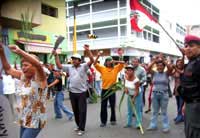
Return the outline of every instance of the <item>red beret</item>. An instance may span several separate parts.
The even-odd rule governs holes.
[[[185,41],[185,44],[193,43],[200,44],[200,37],[199,37],[192,35],[187,35],[185,38],[184,43]]]

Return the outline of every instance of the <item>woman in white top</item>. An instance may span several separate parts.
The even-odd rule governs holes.
[[[141,123],[142,119],[142,115],[141,108],[140,108],[142,103],[141,96],[140,98],[141,94],[139,92],[139,80],[135,75],[134,71],[134,67],[132,65],[128,65],[128,66],[124,68],[126,69],[125,76],[125,92],[128,96],[129,94],[127,101],[127,110],[128,108],[127,117],[127,123],[125,127],[125,128],[132,127],[132,117],[134,112],[133,111],[132,103],[131,103],[132,101],[137,114],[137,117],[135,121],[134,127],[139,129],[139,124]]]

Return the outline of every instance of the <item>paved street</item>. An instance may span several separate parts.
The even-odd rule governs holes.
[[[106,128],[100,128],[99,126],[100,122],[99,120],[100,106],[99,102],[96,104],[88,104],[88,113],[87,117],[86,134],[81,137],[86,138],[134,138],[184,138],[184,134],[183,129],[184,128],[183,123],[178,125],[174,125],[173,118],[175,117],[176,111],[175,107],[176,109],[175,99],[171,97],[169,104],[169,113],[171,126],[171,130],[170,132],[166,134],[162,133],[161,127],[161,123],[159,122],[159,129],[156,131],[150,132],[145,130],[147,128],[150,118],[150,113],[148,114],[144,114],[143,120],[143,124],[144,130],[145,131],[144,135],[141,135],[140,131],[136,129],[132,128],[122,128],[125,124],[126,114],[126,104],[125,100],[122,107],[121,116],[120,115],[120,114],[118,110],[118,103],[116,109],[117,111],[117,125],[112,127],[109,123]],[[53,102],[49,100],[48,105],[48,124],[45,129],[41,132],[39,137],[37,138],[76,138],[80,137],[72,129],[76,126],[75,125],[74,121],[68,121],[66,117],[60,120],[56,120],[54,119],[53,106]],[[65,103],[69,108],[70,106],[69,99],[65,99]],[[118,93],[118,102],[119,102],[120,93],[119,95]],[[159,117],[159,121],[160,120],[161,117]],[[144,109],[146,110],[146,106]]]
[[[137,138],[184,138],[184,134],[183,130],[184,128],[183,123],[181,124],[175,125],[173,121],[174,116],[175,117],[176,113],[176,109],[175,98],[170,98],[169,105],[169,112],[170,122],[171,128],[169,133],[165,134],[162,131],[162,125],[160,121],[161,120],[161,116],[159,116],[159,129],[156,131],[145,131],[148,126],[150,119],[151,113],[145,114],[144,112],[143,121],[144,135],[141,135],[140,131],[134,128],[123,128],[123,127],[126,123],[126,101],[124,101],[121,110],[121,116],[118,110],[119,101],[120,97],[120,92],[118,92],[117,101],[116,114],[117,112],[117,125],[115,126],[111,126],[108,121],[108,123],[107,127],[103,128],[99,128],[100,122],[99,116],[100,112],[100,102],[99,100],[97,104],[88,104],[88,111],[86,129],[86,133],[81,137],[84,138]],[[53,100],[49,100],[51,101],[48,101],[48,122],[47,126],[43,129],[38,138],[76,138],[80,137],[72,130],[75,126],[74,120],[69,122],[63,113],[63,118],[59,120],[55,120],[54,117],[53,104]],[[71,108],[69,99],[68,94],[66,91],[65,96],[66,94],[65,105],[70,108]],[[143,109],[145,110],[148,108],[146,107]],[[109,107],[108,109],[108,110],[110,114]]]

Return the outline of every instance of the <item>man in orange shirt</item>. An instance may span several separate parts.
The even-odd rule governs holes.
[[[94,67],[97,68],[95,69],[101,73],[102,81],[102,87],[101,100],[103,97],[103,96],[107,91],[110,87],[111,86],[116,83],[117,79],[117,76],[119,72],[123,69],[125,61],[115,61],[111,58],[113,57],[108,57],[105,59],[105,63],[104,66],[101,65],[97,63],[99,56],[100,58],[101,52],[99,52],[97,57],[94,63]],[[105,127],[107,122],[107,105],[108,99],[110,104],[111,110],[111,120],[110,118],[111,125],[115,125],[116,123],[115,106],[116,97],[115,93],[113,94],[107,98],[101,101],[101,114],[100,112],[101,123],[100,127]],[[116,63],[117,63],[117,65],[113,65]]]

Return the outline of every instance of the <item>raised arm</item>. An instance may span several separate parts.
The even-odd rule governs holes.
[[[124,63],[126,62],[122,61],[113,60],[113,63],[116,64],[116,63],[119,64],[126,64]]]
[[[97,55],[97,56],[94,61],[94,65],[96,65],[98,62],[99,57],[100,57],[103,52],[101,51],[99,51]]]
[[[60,62],[59,56],[58,55],[55,49],[54,51],[53,49],[52,53],[55,57],[55,60],[57,68],[62,69],[63,68],[61,63]]]
[[[87,64],[90,66],[92,65],[93,62],[94,64],[94,60],[93,55],[89,49],[89,45],[86,45],[85,43],[84,48],[88,55],[90,60]]]
[[[46,76],[42,66],[38,59],[32,55],[22,50],[16,45],[9,45],[10,50],[15,53],[19,55],[23,58],[29,62],[34,66],[36,67],[37,75],[37,77],[39,80],[40,81],[46,82]]]
[[[153,66],[156,62],[155,60],[151,60],[153,61],[148,65],[147,70],[148,73],[153,74],[153,72],[154,72],[152,68]]]
[[[4,51],[3,45],[4,44],[0,43],[0,57],[3,68],[7,75],[8,74],[12,76],[12,77],[20,79],[20,77],[22,73],[22,72],[17,70],[13,68],[12,69],[6,58]]]

